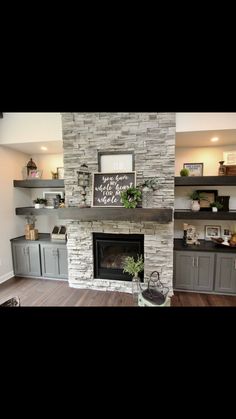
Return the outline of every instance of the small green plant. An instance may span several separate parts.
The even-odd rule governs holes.
[[[210,207],[215,207],[219,210],[223,208],[223,205],[217,201],[215,202],[210,203]]]
[[[191,200],[195,200],[199,201],[202,200],[206,200],[207,202],[206,195],[204,193],[200,192],[199,192],[195,190],[195,191],[192,192],[189,196],[189,197]]]
[[[123,271],[125,274],[125,272],[135,277],[141,272],[144,270],[144,263],[143,256],[141,255],[137,255],[137,259],[135,261],[135,258],[130,256],[126,257],[124,262],[123,265]]]
[[[137,188],[135,187],[131,187],[124,191],[120,194],[122,204],[123,204],[125,208],[136,208],[137,205],[139,201],[141,201],[142,192]]]
[[[38,198],[40,197],[36,198],[33,202],[36,204],[46,204],[47,202],[47,200],[42,198]]]
[[[184,168],[180,170],[180,175],[183,176],[189,176],[189,169],[185,168]]]
[[[137,186],[142,189],[143,188],[148,188],[152,190],[156,190],[158,188],[159,184],[159,179],[156,177],[148,179],[147,179],[142,183]]]

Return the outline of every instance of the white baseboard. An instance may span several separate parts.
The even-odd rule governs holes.
[[[13,277],[14,277],[14,272],[12,271],[8,273],[1,276],[0,277],[0,284],[8,280]]]

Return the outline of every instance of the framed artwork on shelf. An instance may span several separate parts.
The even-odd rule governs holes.
[[[60,179],[64,179],[64,167],[57,167],[57,175],[58,177],[56,178]]]
[[[29,175],[28,173],[27,179],[40,179],[42,176],[42,170],[29,170]]]
[[[236,150],[233,151],[223,152],[223,155],[224,165],[236,165]]]
[[[134,171],[134,152],[130,151],[131,152],[122,152],[116,151],[118,152],[98,152],[98,168],[99,172],[123,172]]]
[[[183,168],[185,168],[189,170],[189,176],[203,176],[203,163],[184,163],[183,166]]]
[[[216,202],[216,199],[218,195],[218,190],[197,190],[197,192],[205,196],[204,197],[203,199],[200,199],[200,211],[212,211],[212,209],[210,205],[211,203]]]
[[[47,204],[46,204],[45,208],[55,208],[55,203],[54,199],[58,198],[58,195],[62,200],[64,197],[64,191],[44,191],[43,194],[43,198],[47,200]]]
[[[221,236],[221,226],[210,225],[206,225],[205,228],[205,240],[211,240],[211,238],[220,238]]]

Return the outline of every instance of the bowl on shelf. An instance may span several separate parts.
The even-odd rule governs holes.
[[[236,243],[235,243],[228,241],[228,243],[225,242],[224,239],[220,238],[211,238],[211,240],[217,245],[215,246],[224,247],[236,247]]]

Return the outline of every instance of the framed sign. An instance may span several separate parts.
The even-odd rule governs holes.
[[[133,151],[127,152],[115,151],[117,152],[98,152],[98,168],[99,172],[109,172],[134,171],[134,153]]]
[[[122,172],[112,173],[114,172],[106,173],[93,173],[93,185],[92,189],[93,193],[92,200],[92,206],[103,207],[123,207],[123,206],[120,200],[120,193],[131,187],[136,187],[136,172],[132,171],[130,172]]]
[[[203,163],[184,163],[183,166],[183,168],[185,168],[189,170],[189,176],[203,176]]]

